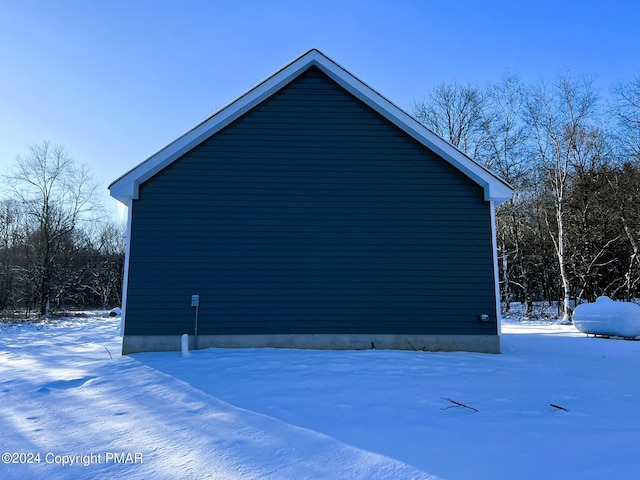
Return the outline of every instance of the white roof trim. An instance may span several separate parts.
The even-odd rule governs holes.
[[[504,181],[429,130],[423,125],[352,74],[317,50],[313,48],[238,98],[113,182],[109,187],[111,196],[126,204],[131,199],[138,199],[138,186],[150,178],[187,152],[229,124],[279,90],[312,66],[316,66],[334,81],[424,145],[445,159],[485,189],[484,199],[498,204],[510,198],[512,194],[512,188]]]

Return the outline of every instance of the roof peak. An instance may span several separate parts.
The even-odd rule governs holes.
[[[316,66],[325,74],[339,85],[411,136],[446,160],[485,189],[485,199],[499,203],[511,197],[512,189],[505,181],[498,177],[428,129],[411,116],[357,77],[316,48],[312,48],[295,59],[204,120],[174,141],[114,181],[109,187],[111,196],[127,204],[132,200],[138,198],[139,185],[150,178],[187,152],[284,87],[312,66]]]

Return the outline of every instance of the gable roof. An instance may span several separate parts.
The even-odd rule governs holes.
[[[418,141],[453,165],[483,188],[485,200],[491,200],[498,204],[510,198],[513,189],[503,180],[470,158],[434,133],[355,76],[316,49],[312,49],[302,55],[235,100],[117,179],[109,187],[111,196],[128,205],[130,199],[137,199],[139,185],[152,177],[187,152],[228,125],[295,79],[310,67],[315,66],[335,82]]]

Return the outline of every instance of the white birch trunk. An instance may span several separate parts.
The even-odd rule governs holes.
[[[556,249],[563,291],[563,310],[564,314],[562,319],[562,323],[571,323],[570,312],[570,283],[566,272],[565,255],[564,249],[565,245],[565,237],[563,219],[563,206],[562,197],[560,196],[557,206],[556,215],[557,219],[558,235]]]

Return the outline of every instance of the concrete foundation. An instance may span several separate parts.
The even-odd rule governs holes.
[[[225,348],[262,348],[266,347],[279,348],[342,350],[389,349],[400,350],[433,351],[464,351],[486,353],[500,353],[500,339],[498,335],[412,335],[390,334],[279,334],[255,335],[199,335],[197,339],[198,350],[212,347]],[[124,336],[122,354],[150,351],[181,351],[181,335],[169,336],[129,336]],[[193,349],[193,336],[189,335],[189,348]]]

